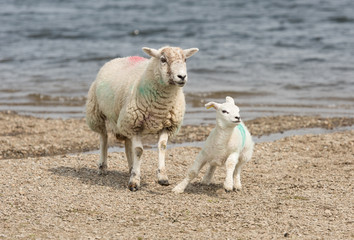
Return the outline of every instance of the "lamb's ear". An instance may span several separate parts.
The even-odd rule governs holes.
[[[191,49],[187,49],[183,50],[183,52],[186,58],[188,58],[195,54],[195,53],[199,51],[199,49],[197,48],[189,48]]]
[[[228,96],[226,98],[226,102],[228,102],[234,104],[235,104],[235,102],[233,98]]]
[[[213,107],[214,109],[218,109],[220,106],[220,104],[214,102],[210,102],[206,104],[205,103],[205,107],[208,109],[209,109]]]
[[[160,58],[160,54],[158,50],[151,48],[143,47],[142,50],[147,54],[152,57],[159,58]]]

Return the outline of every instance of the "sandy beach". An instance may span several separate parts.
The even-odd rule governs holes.
[[[200,149],[196,147],[178,147],[173,144],[189,142],[193,144],[204,140],[214,126],[183,126],[179,134],[171,142],[166,161],[171,186],[161,186],[156,182],[157,152],[150,149],[156,139],[147,137],[142,166],[142,189],[137,192],[130,192],[127,187],[129,177],[124,152],[113,152],[108,155],[109,172],[107,176],[98,176],[97,171],[98,154],[84,153],[99,148],[98,136],[89,130],[83,119],[44,119],[18,115],[13,112],[0,112],[0,200],[0,239],[283,239],[354,239],[354,210],[353,185],[354,141],[353,118],[324,118],[316,116],[282,116],[259,118],[245,122],[254,137],[300,129],[304,130],[316,128],[334,129],[333,133],[300,135],[281,138],[277,141],[256,143],[252,161],[246,165],[242,173],[243,189],[226,194],[222,187],[225,172],[222,168],[218,168],[213,184],[209,186],[200,184],[202,174],[179,196],[170,191],[182,179],[188,167],[194,160]],[[123,146],[112,138],[109,146]],[[341,127],[348,127],[343,131],[335,131]]]

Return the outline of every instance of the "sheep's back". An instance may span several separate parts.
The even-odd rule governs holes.
[[[95,81],[97,101],[100,111],[105,115],[107,119],[113,123],[116,123],[121,109],[125,102],[129,100],[132,92],[145,70],[147,65],[147,59],[140,57],[128,57],[126,58],[116,58],[106,63],[100,70]]]

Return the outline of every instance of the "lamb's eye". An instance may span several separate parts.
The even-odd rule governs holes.
[[[222,113],[227,114],[229,114],[229,112],[225,110],[222,110]]]
[[[167,61],[168,60],[164,57],[160,57],[162,58],[160,59],[162,63],[166,63]]]

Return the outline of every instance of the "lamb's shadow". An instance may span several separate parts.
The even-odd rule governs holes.
[[[108,171],[108,175],[99,175],[97,169],[93,169],[84,167],[80,168],[76,168],[61,166],[62,167],[52,168],[48,170],[57,175],[71,178],[76,179],[80,181],[85,184],[104,186],[107,186],[116,189],[126,189],[128,184],[129,178],[130,177],[128,172],[114,171]]]
[[[219,197],[218,191],[221,189],[223,189],[223,184],[221,184],[213,183],[208,185],[202,184],[199,182],[193,182],[188,185],[184,192],[188,194],[192,194],[205,195],[212,197]]]

